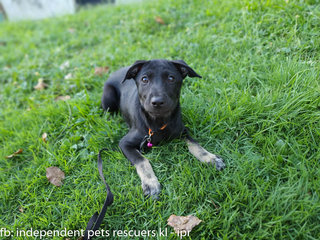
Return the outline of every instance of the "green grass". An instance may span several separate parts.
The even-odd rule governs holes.
[[[0,23],[0,82],[0,145],[0,227],[14,231],[18,228],[44,230],[83,229],[93,213],[101,208],[105,197],[105,189],[99,177],[96,162],[98,150],[105,147],[116,148],[103,156],[105,177],[115,195],[115,202],[108,210],[101,228],[115,230],[123,229],[154,230],[167,227],[165,222],[171,214],[182,215],[194,214],[204,221],[191,232],[190,239],[320,239],[320,153],[319,149],[320,137],[320,1],[252,1],[248,0],[204,1],[177,1],[150,1],[144,5],[103,6],[80,10],[76,15],[34,22]],[[99,106],[103,83],[108,77],[94,75],[94,66],[109,66],[111,72],[136,60],[154,58],[183,59],[201,75],[203,79],[185,79],[181,99],[184,121],[195,138],[207,149],[224,157],[227,168],[221,172],[200,163],[191,156],[182,140],[177,140],[152,150],[147,155],[163,188],[160,200],[156,202],[144,197],[137,174],[117,148],[118,142],[128,129],[120,115],[113,116],[103,113]],[[50,184],[45,177],[48,166],[58,166],[67,174],[63,186],[58,188]],[[33,90],[40,76],[50,86],[44,91]],[[3,158],[21,148],[25,149],[22,154],[12,159]],[[60,95],[71,95],[71,100],[65,102],[53,100]],[[153,19],[160,15],[167,25],[160,25]],[[40,139],[43,132],[49,133],[47,144]],[[58,66],[69,60],[70,66],[62,70]],[[70,73],[74,76],[70,80],[63,77]],[[169,239],[179,238],[170,234]]]

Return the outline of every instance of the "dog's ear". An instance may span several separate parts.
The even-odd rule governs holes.
[[[199,75],[190,67],[182,60],[174,60],[172,61],[171,61],[176,67],[181,74],[183,78],[183,80],[186,76],[193,77],[203,78]]]
[[[122,83],[126,80],[128,79],[135,78],[138,73],[141,70],[142,66],[148,61],[143,60],[139,60],[137,61],[131,66],[130,67],[127,72],[124,79],[123,78]]]

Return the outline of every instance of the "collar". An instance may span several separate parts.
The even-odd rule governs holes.
[[[151,142],[151,138],[154,134],[155,133],[156,133],[163,130],[167,127],[167,124],[164,124],[163,126],[158,129],[159,130],[153,131],[149,126],[148,130],[148,134],[144,136],[143,140],[140,145],[140,150],[142,150],[146,142],[148,148],[152,148],[153,144]]]
[[[155,133],[161,131],[159,130],[164,130],[167,126],[167,124],[164,124],[163,126],[156,131],[153,131],[150,127],[148,132],[149,136],[150,137]]]

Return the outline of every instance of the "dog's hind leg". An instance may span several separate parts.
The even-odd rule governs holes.
[[[217,170],[222,170],[225,166],[225,165],[221,157],[218,156],[209,152],[201,146],[193,139],[189,136],[188,137],[187,135],[186,140],[188,146],[189,152],[195,156],[199,161],[209,164],[215,165]]]
[[[116,89],[113,85],[107,82],[106,82],[104,86],[104,89],[101,101],[101,105],[104,110],[107,111],[114,112],[118,111],[119,107],[119,103],[120,99],[119,98],[119,94]]]

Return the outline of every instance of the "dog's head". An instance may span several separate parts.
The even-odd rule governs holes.
[[[157,60],[144,61],[144,60],[137,61],[129,68],[123,81],[123,82],[129,79],[134,79],[137,87],[140,102],[145,111],[153,118],[163,117],[164,118],[169,116],[176,108],[178,104],[180,95],[180,90],[182,85],[182,81],[186,76],[193,77],[197,77],[202,78],[197,73],[182,60],[172,61],[159,59]]]

